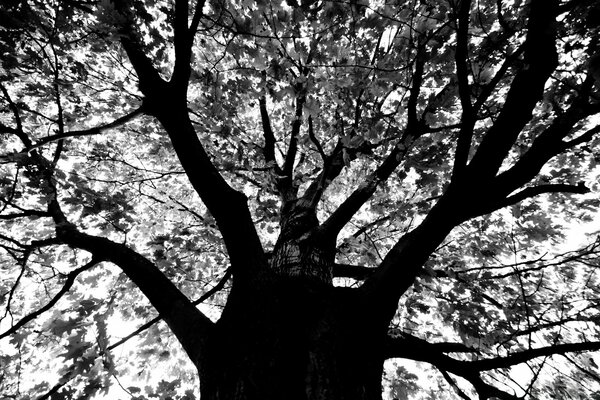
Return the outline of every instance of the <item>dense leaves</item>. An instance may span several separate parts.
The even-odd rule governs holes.
[[[600,6],[591,0],[551,1],[241,1],[214,0],[187,5],[185,1],[10,0],[0,5],[0,278],[0,398],[199,398],[195,355],[205,345],[201,337],[220,316],[229,294],[231,270],[235,289],[278,262],[284,244],[315,234],[319,243],[332,243],[334,255],[324,279],[327,284],[354,288],[378,309],[373,319],[389,328],[383,396],[402,399],[483,398],[588,399],[600,393],[599,281],[600,105]],[[197,304],[202,314],[189,311]]]

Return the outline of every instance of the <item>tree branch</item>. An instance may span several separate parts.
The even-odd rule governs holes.
[[[276,161],[275,154],[275,146],[276,140],[272,128],[266,104],[266,100],[265,96],[261,96],[259,100],[259,105],[263,130],[263,134],[265,142],[265,145],[263,149],[265,160],[268,165],[272,165],[276,174],[281,175],[282,173],[281,169]]]
[[[515,194],[506,198],[496,209],[508,206],[538,195],[546,193],[567,193],[584,194],[590,192],[590,189],[586,187],[582,182],[577,185],[561,184],[548,184],[535,186],[526,188]]]
[[[234,287],[237,280],[248,282],[257,271],[267,265],[263,250],[246,203],[246,195],[231,188],[213,164],[198,137],[189,117],[187,106],[187,83],[189,76],[189,66],[183,65],[185,59],[189,65],[192,40],[189,36],[187,26],[187,1],[179,0],[175,9],[176,51],[176,65],[172,81],[168,84],[160,77],[140,45],[133,27],[133,18],[130,12],[122,7],[119,11],[129,19],[121,28],[122,34],[121,41],[140,80],[140,88],[145,97],[144,102],[145,111],[157,118],[169,136],[180,162],[192,185],[216,221],[226,246],[234,272]]]
[[[34,210],[25,210],[19,213],[13,213],[0,215],[0,220],[9,220],[26,217],[50,217],[50,213],[49,215],[48,212],[44,211]]]
[[[83,130],[69,131],[49,136],[42,138],[26,150],[29,151],[38,148],[46,144],[70,137],[81,137],[101,134],[107,130],[117,127],[131,120],[144,112],[144,107],[141,106],[125,115],[109,123],[92,128]]]
[[[281,195],[284,202],[292,201],[296,199],[297,191],[294,187],[293,179],[294,171],[294,165],[296,157],[298,145],[298,139],[302,122],[303,108],[306,98],[305,88],[298,83],[295,87],[297,92],[294,119],[292,123],[292,126],[288,148],[286,154],[282,171],[283,176],[281,184],[282,190]]]
[[[335,238],[343,227],[349,222],[354,215],[373,195],[381,182],[385,182],[402,161],[417,138],[424,134],[425,126],[417,116],[417,104],[423,79],[425,61],[424,52],[424,45],[420,43],[415,60],[415,69],[407,107],[407,114],[408,122],[403,134],[399,141],[379,167],[365,179],[362,184],[320,225],[319,234],[323,237],[328,239]]]
[[[84,265],[68,273],[66,280],[62,287],[47,304],[31,313],[26,315],[6,331],[0,334],[0,339],[10,335],[55,305],[62,297],[65,294],[70,290],[74,283],[77,276],[87,270],[99,263],[99,260],[92,258],[92,260]]]
[[[194,35],[188,28],[188,17],[189,13],[188,0],[175,0],[175,16],[173,21],[174,39],[175,61],[172,77],[170,82],[180,94],[186,94],[191,72],[191,58]],[[199,9],[196,9],[196,15]]]
[[[152,94],[156,96],[160,97],[161,93],[166,87],[166,82],[162,79],[144,50],[143,50],[139,36],[134,23],[135,19],[132,9],[134,9],[130,1],[116,1],[115,8],[123,17],[123,22],[117,28],[119,31],[122,45],[138,77],[140,89],[144,95]]]
[[[501,368],[507,368],[536,358],[557,355],[561,355],[573,352],[583,352],[600,350],[600,342],[583,342],[581,343],[573,343],[559,344],[533,349],[526,350],[514,353],[507,356],[489,359],[482,359],[473,361],[465,362],[469,367],[479,371],[483,371]]]
[[[584,133],[577,137],[569,141],[563,143],[563,148],[571,148],[576,146],[587,142],[593,139],[596,135],[600,133],[600,125],[596,125],[596,126],[590,129]]]
[[[558,1],[532,0],[530,7],[528,30],[524,47],[524,66],[516,75],[507,94],[505,103],[497,119],[482,140],[469,166],[470,172],[479,177],[490,177],[495,175],[522,129],[531,118],[532,111],[538,101],[542,96],[545,82],[556,67],[558,60],[555,44],[555,17],[557,13]]]
[[[395,329],[390,332],[393,336],[388,336],[390,351],[396,351],[403,347],[409,347],[411,352],[419,353],[421,352],[428,353],[479,353],[476,349],[469,347],[462,343],[458,342],[445,342],[431,343],[425,340],[404,332],[399,332]]]
[[[160,315],[145,323],[138,328],[134,331],[112,344],[107,347],[107,350],[112,350],[117,347],[123,344],[132,338],[138,335],[142,332],[148,329],[155,324],[163,319]],[[232,273],[231,268],[228,268],[224,276],[220,279],[218,283],[198,299],[192,302],[192,304],[196,305],[200,304],[212,296],[219,291],[222,290],[227,282],[231,277]]]
[[[205,342],[214,324],[193,305],[191,301],[149,260],[128,247],[105,238],[93,236],[76,230],[74,226],[60,221],[60,216],[57,220],[57,237],[64,243],[72,247],[88,251],[98,260],[109,261],[120,267],[149,300],[174,333],[193,362],[198,366]]]
[[[442,369],[438,369],[444,378],[451,386],[455,391],[459,397],[465,400],[471,400],[461,389],[456,383],[452,377],[450,376],[448,372]]]
[[[464,0],[459,3],[458,17],[457,42],[455,56],[456,72],[458,83],[458,88],[459,96],[462,108],[461,121],[461,126],[457,142],[456,150],[453,169],[453,179],[460,175],[466,166],[469,152],[471,147],[474,125],[476,120],[471,101],[471,88],[468,81],[468,77],[469,73],[468,68],[469,57],[468,52],[468,44],[469,40],[468,35],[471,0]]]
[[[362,280],[367,278],[375,269],[358,265],[344,264],[339,264],[337,263],[333,265],[333,276],[340,278],[350,278],[358,280]]]
[[[232,188],[224,179],[211,161],[200,141],[189,118],[184,98],[176,101],[169,107],[163,107],[162,111],[156,115],[168,134],[182,166],[194,188],[216,221],[227,249],[234,274],[234,286],[238,279],[242,282],[248,282],[261,269],[266,268],[267,264],[263,249],[247,205],[247,199],[244,194]]]
[[[327,157],[320,143],[315,134],[314,129],[312,116],[308,116],[308,132],[310,140],[312,141],[320,155],[324,163],[326,161]]]
[[[385,344],[385,358],[405,358],[430,363],[438,368],[469,380],[480,394],[484,393],[487,397],[496,396],[502,398],[513,399],[517,398],[485,383],[479,376],[480,372],[503,368],[508,368],[541,357],[546,357],[574,352],[595,351],[600,350],[600,342],[590,342],[559,344],[517,352],[504,357],[491,358],[468,361],[457,360],[444,354],[447,350],[447,344],[431,344],[421,339],[405,334],[399,337],[388,337]]]
[[[202,17],[205,0],[197,0],[195,8],[194,13],[190,26],[189,31],[189,35],[191,36],[192,40],[196,33],[197,32],[201,17]]]
[[[533,176],[508,180],[501,186],[499,177],[487,185],[488,191],[474,191],[472,181],[489,181],[497,172],[523,127],[530,119],[533,108],[542,95],[545,82],[557,64],[557,56],[555,46],[554,29],[557,1],[546,2],[539,0],[532,0],[525,49],[524,68],[518,72],[512,83],[504,106],[497,120],[484,137],[475,156],[467,167],[470,179],[452,180],[444,194],[430,211],[422,223],[412,231],[401,238],[388,253],[376,271],[365,281],[360,290],[365,293],[365,299],[376,312],[373,316],[380,324],[387,324],[394,315],[399,297],[411,286],[425,262],[454,227],[467,219],[487,213],[513,191],[530,180]]]
[[[446,371],[469,381],[478,393],[481,400],[485,400],[494,397],[504,400],[518,400],[520,399],[516,396],[501,390],[486,383],[481,377],[478,369],[471,366],[471,362],[456,360],[444,354],[440,349],[435,347],[436,344],[430,344],[423,340],[412,336],[405,336],[401,337],[388,337],[385,343],[385,350],[386,358],[405,358],[417,361],[426,362],[433,365],[441,371]]]
[[[589,141],[600,131],[599,127],[592,128],[580,136],[568,142],[562,141],[572,130],[579,121],[597,111],[587,104],[587,90],[581,90],[579,95],[564,113],[556,117],[548,127],[535,139],[530,147],[511,168],[503,172],[495,178],[494,189],[498,193],[497,198],[507,195],[535,177],[546,163],[553,157],[573,146]],[[589,84],[590,78],[589,76],[583,84]]]
[[[185,295],[162,273],[158,267],[146,258],[125,245],[114,242],[106,238],[90,235],[79,231],[67,218],[63,212],[58,201],[57,190],[51,177],[48,172],[44,170],[43,177],[48,188],[48,211],[52,216],[56,228],[56,239],[62,243],[74,248],[85,250],[92,254],[93,260],[111,262],[120,267],[123,271],[142,292],[162,317],[181,343],[184,349],[194,364],[199,367],[201,358],[205,349],[205,343],[214,325],[210,319],[197,309]],[[45,161],[39,155],[39,162],[42,167]]]

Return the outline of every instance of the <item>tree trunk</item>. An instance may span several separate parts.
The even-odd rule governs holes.
[[[376,333],[373,324],[367,324],[363,317],[368,314],[359,311],[356,290],[333,287],[313,278],[276,275],[264,280],[242,293],[233,294],[209,342],[209,351],[200,371],[202,400],[304,400],[381,399],[381,380],[383,361],[381,346],[385,332]]]

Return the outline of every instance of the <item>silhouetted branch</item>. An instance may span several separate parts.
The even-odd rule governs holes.
[[[355,214],[373,195],[381,182],[386,181],[393,172],[404,159],[415,140],[423,135],[425,127],[417,116],[417,104],[423,79],[425,61],[424,50],[424,44],[421,44],[417,52],[415,63],[415,69],[407,107],[407,114],[408,120],[407,125],[400,140],[379,167],[365,179],[361,185],[320,225],[319,232],[324,238],[335,238],[339,232],[352,218]]]
[[[513,80],[507,95],[503,108],[495,122],[485,135],[469,166],[471,172],[482,177],[495,175],[519,134],[525,125],[531,118],[532,111],[542,95],[546,81],[556,67],[558,60],[555,44],[555,21],[558,0],[549,1],[535,0],[530,3],[530,9],[527,34],[524,47],[524,67],[518,72]]]
[[[97,264],[100,261],[92,258],[92,260],[84,265],[68,273],[65,282],[62,287],[47,304],[31,313],[28,314],[21,319],[7,330],[0,334],[0,339],[1,339],[15,332],[20,328],[54,306],[71,288],[73,285],[77,276],[83,272],[91,268]]]
[[[125,115],[109,123],[96,127],[83,130],[69,131],[42,138],[26,150],[29,151],[38,148],[46,144],[70,137],[79,137],[97,135],[105,132],[106,130],[117,127],[131,120],[144,112],[144,107],[141,106]]]
[[[456,72],[458,83],[458,87],[459,97],[462,109],[461,120],[461,126],[457,142],[453,170],[453,178],[457,177],[463,170],[466,167],[468,155],[471,147],[475,117],[471,100],[471,89],[468,78],[469,72],[468,67],[469,63],[468,44],[469,20],[471,4],[471,0],[464,0],[459,3],[458,18],[457,40],[455,56]]]
[[[271,123],[266,104],[266,100],[265,96],[261,96],[259,100],[259,105],[265,145],[263,149],[265,160],[268,165],[272,165],[276,174],[282,174],[282,172],[278,165],[276,161],[275,154],[275,146],[276,140],[272,128]]]
[[[111,350],[123,344],[132,338],[138,335],[142,332],[148,329],[152,326],[163,319],[160,315],[145,323],[138,328],[134,331],[112,344],[107,347],[107,350]],[[231,277],[232,273],[231,268],[228,268],[225,274],[214,287],[213,287],[198,299],[192,302],[192,304],[197,305],[203,302],[219,291],[223,289],[226,283]]]
[[[340,278],[350,278],[358,280],[366,279],[373,271],[373,268],[366,267],[358,265],[344,264],[340,264],[336,263],[333,267],[333,276]]]

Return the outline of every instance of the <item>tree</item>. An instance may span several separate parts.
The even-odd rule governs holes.
[[[402,358],[436,369],[431,385],[444,381],[429,398],[592,398],[600,383],[596,351],[600,349],[598,274],[600,242],[593,233],[575,250],[572,227],[593,221],[599,205],[600,6],[593,0],[310,1],[212,1],[9,0],[0,7],[2,53],[0,130],[2,137],[0,239],[1,267],[0,386],[3,398],[84,398],[105,394],[128,373],[150,369],[161,360],[180,357],[174,337],[196,369],[202,399],[379,399],[385,360]],[[186,366],[143,388],[122,386],[130,398],[196,398],[181,387]],[[393,394],[405,397],[416,391],[418,377],[397,360]],[[143,335],[137,349],[120,357],[114,350],[135,335]],[[110,333],[128,320],[141,324],[131,335]]]

